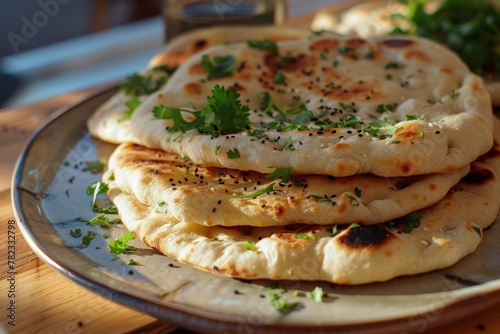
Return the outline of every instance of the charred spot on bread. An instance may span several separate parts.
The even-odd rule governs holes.
[[[379,246],[383,244],[389,239],[393,236],[391,232],[380,226],[374,225],[369,226],[361,226],[354,228],[350,228],[346,230],[346,232],[339,237],[338,241],[348,248],[354,248],[354,249],[366,247],[374,247]]]
[[[409,47],[409,46],[414,44],[415,43],[414,41],[409,39],[398,38],[396,39],[386,39],[381,42],[383,46],[392,48],[396,48]]]
[[[489,169],[483,168],[477,166],[473,166],[470,172],[460,181],[470,184],[481,185],[495,180],[495,176]]]

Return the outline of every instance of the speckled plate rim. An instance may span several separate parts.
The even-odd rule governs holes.
[[[31,136],[17,161],[12,181],[12,200],[15,217],[27,242],[36,254],[53,269],[83,287],[100,296],[181,327],[200,332],[229,332],[240,333],[245,330],[249,330],[253,333],[327,333],[331,332],[340,333],[386,333],[416,330],[415,321],[420,320],[420,326],[425,326],[426,330],[447,324],[467,316],[473,315],[493,306],[500,304],[500,279],[492,281],[487,284],[461,289],[459,298],[431,307],[424,312],[417,311],[408,316],[396,317],[392,319],[359,323],[334,325],[324,324],[316,326],[296,324],[263,324],[242,328],[242,322],[234,317],[228,317],[212,312],[166,301],[161,303],[141,294],[141,291],[127,288],[126,283],[115,284],[111,286],[104,281],[79,271],[70,263],[63,261],[49,251],[45,242],[36,234],[32,228],[34,224],[22,209],[23,200],[20,195],[25,191],[20,187],[23,169],[35,142],[40,139],[47,127],[56,124],[62,116],[72,112],[75,108],[95,99],[104,99],[117,88],[112,86],[81,100],[63,107],[57,111]]]

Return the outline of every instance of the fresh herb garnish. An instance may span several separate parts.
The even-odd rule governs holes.
[[[360,227],[361,225],[357,223],[353,223],[349,225],[348,228],[348,229],[352,229]]]
[[[285,83],[286,79],[286,77],[283,73],[279,72],[278,72],[273,79],[273,82],[276,83],[282,84]]]
[[[354,193],[357,197],[361,197],[362,191],[361,193],[361,189],[357,188],[356,186],[354,189]]]
[[[314,234],[306,233],[297,233],[294,235],[295,239],[316,239],[316,236]]]
[[[237,148],[233,148],[233,150],[228,150],[226,153],[226,154],[229,159],[233,159],[240,158],[240,153],[238,149]]]
[[[396,27],[390,34],[413,34],[432,39],[448,47],[458,54],[471,70],[481,75],[500,72],[500,53],[498,47],[500,43],[500,10],[494,6],[494,1],[484,0],[469,1],[463,0],[451,0],[438,2],[438,6],[430,11],[426,10],[428,0],[421,0],[417,1],[403,1],[407,13]]]
[[[86,167],[82,168],[82,170],[83,172],[88,171],[90,171],[95,174],[102,172],[104,170],[105,164],[99,160],[93,161],[86,160],[85,163],[86,163]]]
[[[274,168],[276,169],[272,172],[266,175],[266,178],[275,179],[281,178],[282,182],[286,183],[290,181],[292,177],[291,172],[291,168],[289,167],[279,168],[272,166],[271,166],[267,168]]]
[[[126,107],[127,105],[127,110],[126,110],[124,115],[117,120],[118,123],[131,119],[131,118],[133,114],[137,108],[141,103],[141,102],[138,96],[133,96],[129,101],[125,102]]]
[[[201,65],[208,73],[207,79],[219,78],[232,75],[234,70],[235,64],[235,59],[232,55],[222,56],[214,56],[214,62],[211,61],[208,55],[203,55]]]
[[[110,253],[115,254],[122,254],[126,253],[135,249],[135,247],[128,245],[128,242],[133,240],[135,239],[133,231],[128,231],[126,234],[119,238],[110,242],[108,244],[110,248]]]
[[[164,65],[152,68],[153,69],[149,70],[148,75],[135,74],[127,78],[128,80],[120,86],[121,89],[126,95],[133,96],[149,95],[157,91],[161,86],[165,84],[168,79],[175,71],[178,67],[171,67]]]
[[[70,229],[70,235],[73,237],[77,238],[81,236],[82,234],[82,233],[81,229],[77,228],[74,231]]]
[[[321,287],[315,287],[311,292],[307,292],[305,293],[306,297],[312,300],[313,302],[317,303],[321,303],[323,300],[324,293]]]
[[[325,195],[326,196],[314,195],[316,194],[313,194],[309,195],[305,198],[312,198],[316,199],[321,202],[323,201],[326,202],[332,202],[332,200]]]
[[[109,190],[109,186],[106,182],[97,181],[93,183],[87,188],[87,195],[93,195],[92,203],[92,207],[94,207],[98,195],[106,192]]]
[[[394,125],[399,121],[386,118],[384,120],[380,120],[372,122],[370,122],[368,127],[364,131],[376,138],[381,139],[385,139],[391,137],[401,128]]]
[[[415,115],[405,115],[407,121],[412,120],[418,120],[419,118],[419,116]]]
[[[82,238],[82,244],[81,244],[76,247],[83,249],[83,248],[87,248],[90,244],[90,242],[94,239],[97,234],[96,232],[92,231],[88,231],[86,235]]]
[[[157,203],[157,211],[161,213],[167,213],[168,211],[168,206],[166,202],[164,201],[160,201],[162,202]]]
[[[404,67],[405,66],[396,62],[388,62],[384,67],[384,69],[399,69]]]
[[[288,137],[286,142],[282,149],[282,151],[294,151],[295,149],[293,145],[293,141],[292,137]]]
[[[248,40],[247,42],[247,46],[249,47],[267,51],[272,51],[270,52],[276,53],[278,52],[278,48],[277,44],[273,41],[271,40],[266,39],[262,40]]]
[[[264,289],[273,290],[277,290],[277,292],[282,293],[283,293],[287,290],[277,282],[273,282],[273,283],[264,287]]]
[[[482,236],[482,232],[481,228],[475,225],[472,225],[472,229],[480,236]]]
[[[136,260],[130,259],[127,265],[132,266],[138,265],[138,262],[134,261]]]
[[[399,105],[396,103],[392,103],[388,104],[381,104],[377,105],[376,110],[376,112],[381,114],[385,112],[391,112],[395,110],[395,108]]]
[[[242,199],[255,198],[270,192],[274,191],[274,187],[275,183],[273,182],[264,188],[247,195],[231,195],[228,197],[233,198],[238,198]]]
[[[277,310],[282,313],[287,313],[292,310],[293,306],[295,305],[290,303],[279,294],[277,293],[269,293],[266,295],[266,299],[269,300],[273,308]]]
[[[452,100],[454,100],[459,96],[459,92],[458,92],[454,90],[452,90],[452,91],[449,95]]]
[[[94,217],[88,221],[88,225],[98,225],[104,228],[110,228],[112,224],[113,225],[118,224],[121,222],[121,218],[112,219],[112,220],[107,216],[105,214],[101,214],[99,215]]]
[[[154,107],[152,112],[156,119],[166,119],[173,120],[174,124],[167,130],[170,132],[180,132],[184,133],[190,130],[196,129],[201,133],[215,135],[233,133],[246,129],[250,122],[249,117],[249,107],[246,105],[242,105],[239,99],[240,95],[236,89],[231,88],[226,90],[223,86],[217,85],[212,89],[212,96],[207,96],[208,104],[201,111],[192,111],[184,109],[168,107],[162,105]],[[181,112],[187,112],[192,114],[196,118],[190,123],[183,118]]]
[[[246,241],[246,246],[245,246],[247,250],[250,250],[256,252],[258,254],[263,253],[260,251],[258,251],[254,249],[255,247],[255,243],[251,241]]]
[[[418,228],[420,225],[420,218],[421,218],[419,214],[415,212],[409,214],[404,217],[394,220],[390,221],[385,224],[386,228],[391,231],[396,228],[402,226],[401,231],[405,233],[411,233],[411,232],[414,228]]]
[[[111,214],[118,214],[118,210],[116,206],[117,205],[112,204],[110,205],[102,208],[98,208],[95,206],[94,205],[93,211],[98,213]]]
[[[339,231],[338,225],[333,225],[326,228],[326,229],[329,233],[330,231],[330,237],[334,237],[338,234],[340,233],[340,229]]]

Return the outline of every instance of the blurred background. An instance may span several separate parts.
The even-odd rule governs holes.
[[[33,102],[68,91],[79,89],[126,76],[144,67],[151,56],[161,49],[163,38],[163,27],[160,15],[162,0],[25,0],[21,2],[9,0],[0,0],[0,81],[0,108]]]
[[[80,89],[123,78],[144,68],[151,57],[162,49],[164,41],[164,26],[160,15],[163,1],[157,0],[0,0],[0,100],[0,108],[11,107],[31,103],[66,92]],[[340,0],[289,0],[290,15],[296,15],[313,7],[340,2]]]

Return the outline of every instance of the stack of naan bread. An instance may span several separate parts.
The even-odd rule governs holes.
[[[89,132],[103,140],[120,144],[110,158],[103,180],[107,182],[113,176],[108,195],[117,206],[123,222],[144,243],[179,261],[201,269],[246,279],[322,280],[342,284],[357,284],[388,280],[397,276],[421,273],[452,265],[478,247],[485,229],[494,221],[500,206],[500,152],[493,137],[500,129],[492,114],[491,101],[481,79],[471,73],[455,54],[428,40],[406,37],[357,38],[285,28],[213,28],[188,34],[171,43],[152,65],[165,64],[180,66],[157,92],[139,97],[141,102],[128,120],[121,119],[126,111],[127,96],[119,91],[88,120]],[[248,106],[249,122],[245,129],[228,133],[208,132],[192,127],[183,133],[180,124],[189,124],[208,104],[217,86],[236,92],[242,106]],[[217,59],[234,59],[234,67],[224,75],[212,78],[204,63],[208,58],[214,65]],[[182,119],[158,119],[152,112],[158,106],[181,110]],[[247,40],[266,42],[249,44]]]

